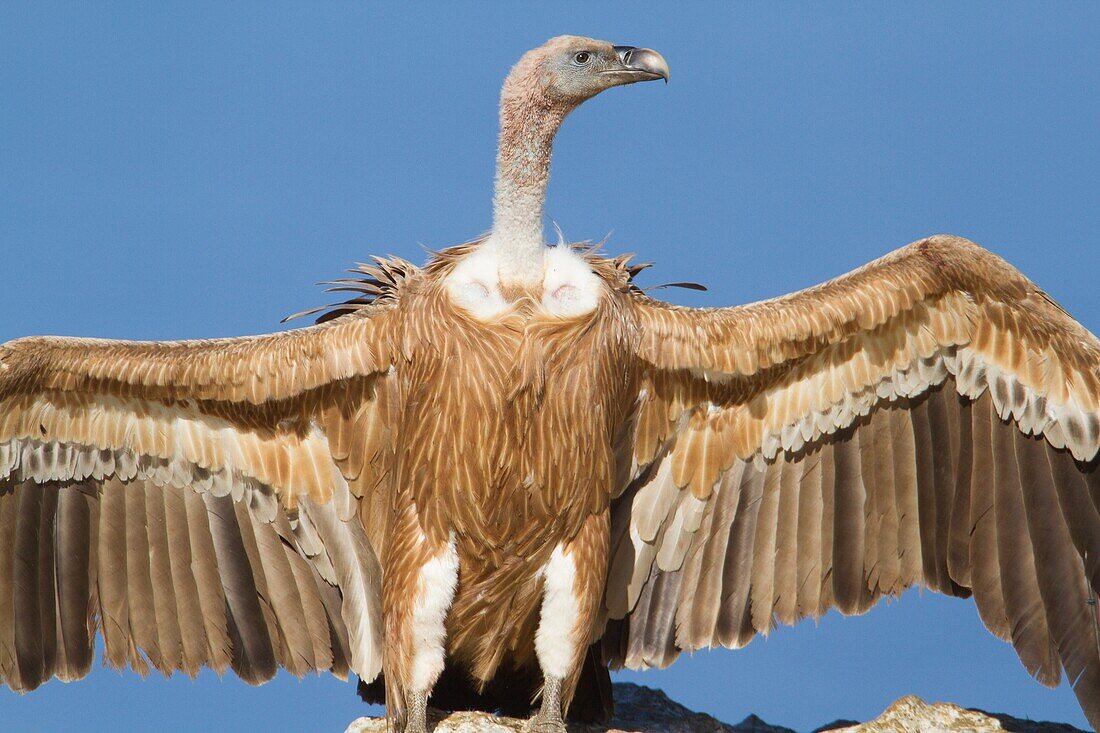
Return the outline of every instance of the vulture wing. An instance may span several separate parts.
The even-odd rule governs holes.
[[[195,675],[204,664],[220,672],[229,667],[251,684],[268,680],[281,665],[298,676],[315,669],[372,678],[381,666],[380,569],[372,543],[383,532],[368,506],[385,500],[383,463],[391,405],[391,328],[399,309],[392,299],[355,307],[355,312],[314,327],[263,336],[221,340],[151,343],[53,338],[20,339],[0,346],[0,682],[20,691],[32,689],[55,675],[66,680],[83,677],[91,666],[96,627],[102,630],[108,664]]]
[[[1031,674],[1053,686],[1064,670],[1093,726],[1100,726],[1100,651],[1096,596],[1100,591],[1100,406],[1100,342],[1006,262],[965,240],[937,236],[908,246],[841,278],[789,296],[742,307],[704,310],[675,307],[637,295],[638,353],[645,375],[635,420],[629,483],[613,505],[611,567],[605,601],[604,653],[610,662],[635,668],[669,665],[681,650],[745,646],[756,634],[837,608],[846,615],[866,612],[882,595],[896,595],[915,584],[956,596],[973,595],[984,623],[997,636],[1012,643]]]

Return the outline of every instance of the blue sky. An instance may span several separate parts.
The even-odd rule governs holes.
[[[709,293],[667,292],[669,298],[690,305],[731,305],[806,287],[933,232],[967,236],[1011,260],[1093,331],[1100,329],[1096,282],[1100,220],[1100,6],[1093,4],[712,4],[646,3],[481,4],[464,8],[433,4],[2,4],[0,10],[0,340],[40,333],[152,339],[236,335],[274,330],[281,316],[322,302],[314,283],[375,252],[421,260],[423,249],[462,242],[489,226],[498,85],[521,52],[560,32],[658,48],[671,63],[672,82],[612,90],[569,118],[558,140],[547,213],[575,240],[612,235],[608,251],[633,251],[658,264],[650,281],[701,280]],[[1009,647],[983,630],[971,603],[912,592],[857,619],[828,618],[761,638],[744,650],[700,653],[665,670],[621,677],[667,690],[677,701],[734,723],[753,711],[769,721],[807,730],[840,716],[867,720],[903,693],[1086,725],[1069,688],[1048,691],[1030,679]],[[213,676],[148,680],[99,668],[79,684],[52,683],[25,697],[0,689],[0,720],[10,732],[60,729],[190,731],[202,726],[334,733],[363,712],[353,688],[330,677],[280,678],[260,689]]]

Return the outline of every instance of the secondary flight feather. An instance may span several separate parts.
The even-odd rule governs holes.
[[[0,681],[19,691],[88,674],[97,632],[110,665],[194,674],[204,665],[260,684],[282,666],[298,676],[317,669],[360,676],[365,696],[383,698],[403,731],[423,732],[427,703],[525,712],[541,697],[531,730],[563,732],[563,713],[594,719],[610,712],[607,666],[665,666],[683,650],[747,644],[756,634],[834,609],[855,615],[913,585],[974,599],[989,631],[1012,643],[1029,672],[1051,686],[1067,675],[1091,724],[1100,725],[1100,652],[1094,596],[1100,591],[1100,342],[1008,263],[970,242],[946,235],[923,239],[824,285],[762,303],[714,310],[678,307],[650,298],[632,282],[640,267],[578,247],[546,246],[543,212],[554,135],[572,109],[610,87],[669,77],[667,62],[655,51],[566,35],[524,55],[503,84],[493,228],[485,238],[435,254],[424,267],[380,258],[335,285],[352,298],[322,311],[318,325],[260,337],[161,343],[30,337],[0,346]]]

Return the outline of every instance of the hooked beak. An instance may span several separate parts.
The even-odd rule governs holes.
[[[669,77],[669,68],[665,59],[656,51],[650,49],[627,46],[615,46],[614,50],[623,66],[622,69],[609,72],[625,77],[623,83],[655,80],[662,77],[667,84]]]

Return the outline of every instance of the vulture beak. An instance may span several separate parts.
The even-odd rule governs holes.
[[[667,62],[659,52],[650,49],[627,46],[615,46],[614,50],[618,56],[624,68],[610,72],[626,77],[624,83],[655,80],[662,77],[667,84],[669,78],[669,68]]]

